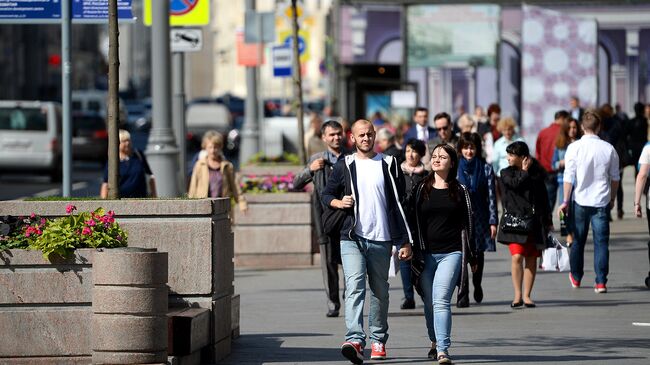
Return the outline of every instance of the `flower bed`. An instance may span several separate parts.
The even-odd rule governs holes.
[[[44,218],[33,213],[28,217],[20,217],[7,216],[0,219],[0,250],[9,249],[24,249],[41,250],[45,259],[53,254],[63,257],[70,256],[73,250],[79,248],[104,248],[123,247],[127,245],[127,234],[115,220],[113,211],[106,212],[102,207],[90,212],[73,213],[78,209],[73,205],[67,205],[66,210],[67,215],[53,219]]]

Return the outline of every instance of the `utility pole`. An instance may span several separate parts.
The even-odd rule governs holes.
[[[293,68],[294,96],[297,109],[298,135],[298,151],[301,165],[306,165],[306,156],[304,142],[303,107],[302,88],[302,84],[298,38],[299,30],[297,8],[297,0],[292,0],[291,4],[292,10],[292,28]]]
[[[119,132],[118,128],[119,122],[119,100],[118,96],[119,78],[119,55],[118,51],[119,47],[118,39],[119,33],[118,27],[117,0],[109,0],[108,9],[109,56],[108,62],[109,66],[108,85],[108,188],[108,199],[119,199]]]
[[[170,31],[169,20],[169,1],[152,1],[152,100],[153,114],[152,127],[146,152],[150,166],[156,179],[156,189],[159,197],[179,197],[179,191],[177,175],[178,167],[178,156],[179,152],[175,142],[175,138],[171,126],[171,77],[170,44],[169,35]]]
[[[71,72],[70,49],[71,8],[70,5],[70,0],[62,0],[61,5],[61,37],[62,59],[62,140],[62,195],[65,197],[71,197],[72,153],[71,98],[70,76]]]
[[[253,155],[259,151],[259,132],[257,98],[257,67],[253,66],[246,66],[246,80],[247,92],[245,104],[245,118],[242,130],[242,136],[240,152],[240,165],[245,165]],[[255,10],[255,0],[246,0],[245,6],[246,12]]]
[[[178,178],[181,191],[185,191],[186,187],[187,166],[186,159],[186,147],[185,138],[186,134],[185,115],[185,96],[184,73],[185,55],[181,52],[176,52],[172,54],[173,78],[172,86],[173,92],[173,101],[172,108],[174,133],[179,151],[179,157],[178,161],[179,171]]]

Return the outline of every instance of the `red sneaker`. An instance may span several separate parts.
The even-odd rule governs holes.
[[[357,342],[345,342],[341,347],[341,351],[342,355],[353,363],[358,365],[359,364],[363,364],[363,348],[361,344]]]
[[[595,286],[594,291],[597,293],[605,293],[607,292],[607,288],[605,284],[599,283],[598,282]]]
[[[371,346],[371,359],[376,360],[381,360],[386,359],[386,351],[385,346],[383,343],[377,342],[373,342]]]
[[[569,277],[571,284],[573,288],[579,288],[581,283],[580,282],[580,281],[574,279],[571,273],[569,273]]]

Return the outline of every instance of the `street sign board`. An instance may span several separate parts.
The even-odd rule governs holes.
[[[61,23],[61,0],[24,1],[4,0],[0,0],[0,23],[29,24],[52,23]],[[72,21],[76,23],[105,23],[108,18],[108,0],[71,0],[71,13]],[[132,8],[132,0],[120,0],[118,3],[118,18],[122,21],[133,21]]]
[[[208,25],[210,21],[210,0],[168,0],[170,4],[170,26],[199,26]],[[147,26],[151,26],[152,18],[152,0],[144,0],[144,24]],[[158,2],[163,0],[154,0]]]
[[[199,28],[171,28],[170,32],[171,52],[194,52],[202,50],[202,30]]]
[[[305,62],[309,60],[310,56],[309,37],[310,35],[308,31],[300,29],[298,35],[298,46],[300,62]],[[279,43],[291,47],[293,43],[293,35],[291,31],[282,31],[279,35]]]
[[[274,46],[272,50],[273,72],[274,77],[288,77],[292,75],[292,51],[291,47],[284,45],[279,46]]]
[[[271,12],[266,12],[246,11],[245,18],[245,43],[270,43],[275,41],[276,34],[275,33],[275,13]]]

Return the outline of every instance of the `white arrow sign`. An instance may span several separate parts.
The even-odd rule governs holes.
[[[191,52],[200,51],[202,47],[202,30],[199,28],[172,28],[170,32],[171,52]]]

